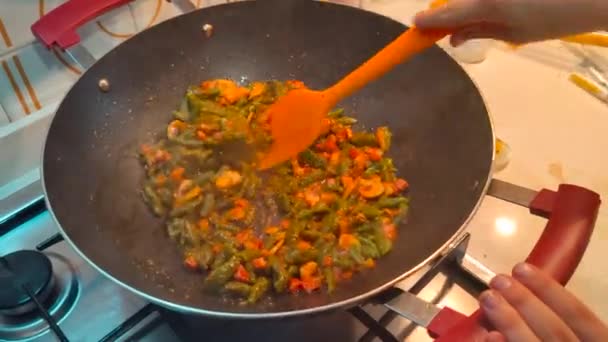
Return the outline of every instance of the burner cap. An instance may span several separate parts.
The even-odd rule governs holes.
[[[52,265],[48,257],[44,254],[40,252],[31,250],[22,250],[4,256],[0,262],[0,312],[10,314],[21,313],[31,310],[33,302],[21,285],[26,284],[35,296],[42,301],[45,293],[49,293],[48,289],[52,279]]]

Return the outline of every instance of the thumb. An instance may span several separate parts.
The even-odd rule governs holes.
[[[414,19],[414,24],[421,29],[455,29],[460,28],[481,22],[489,21],[492,14],[488,3],[494,0],[451,0],[446,5],[424,11],[416,15]]]

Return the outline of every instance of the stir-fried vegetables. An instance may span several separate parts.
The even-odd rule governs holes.
[[[300,82],[255,82],[244,88],[228,80],[212,80],[190,88],[174,118],[168,125],[165,137],[155,144],[141,146],[140,153],[147,175],[143,187],[143,197],[155,214],[165,218],[168,235],[178,243],[184,254],[183,264],[187,269],[204,273],[203,290],[237,297],[248,303],[254,303],[268,292],[313,292],[324,287],[330,292],[357,272],[375,266],[375,260],[389,252],[396,237],[398,223],[407,211],[408,199],[402,195],[408,187],[407,181],[397,178],[392,160],[385,155],[390,148],[391,132],[387,127],[379,127],[374,132],[354,131],[352,126],[357,120],[346,116],[341,109],[330,112],[324,124],[324,132],[311,147],[292,160],[262,173],[256,172],[255,159],[270,145],[269,121],[265,108],[290,89],[305,86]]]

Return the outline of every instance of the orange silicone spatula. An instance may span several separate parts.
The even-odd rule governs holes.
[[[294,157],[311,145],[320,134],[322,129],[322,121],[330,110],[340,101],[386,73],[394,67],[433,45],[450,32],[443,31],[422,31],[412,26],[376,54],[334,85],[324,90],[319,91],[302,88],[292,90],[268,108],[273,141],[268,152],[261,159],[259,163],[259,169],[266,169]],[[431,7],[443,4],[444,0],[434,1]]]

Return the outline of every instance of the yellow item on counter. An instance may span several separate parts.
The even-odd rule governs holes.
[[[569,76],[569,80],[580,88],[604,102],[608,102],[608,90],[600,86],[594,82],[579,74],[574,73]]]

